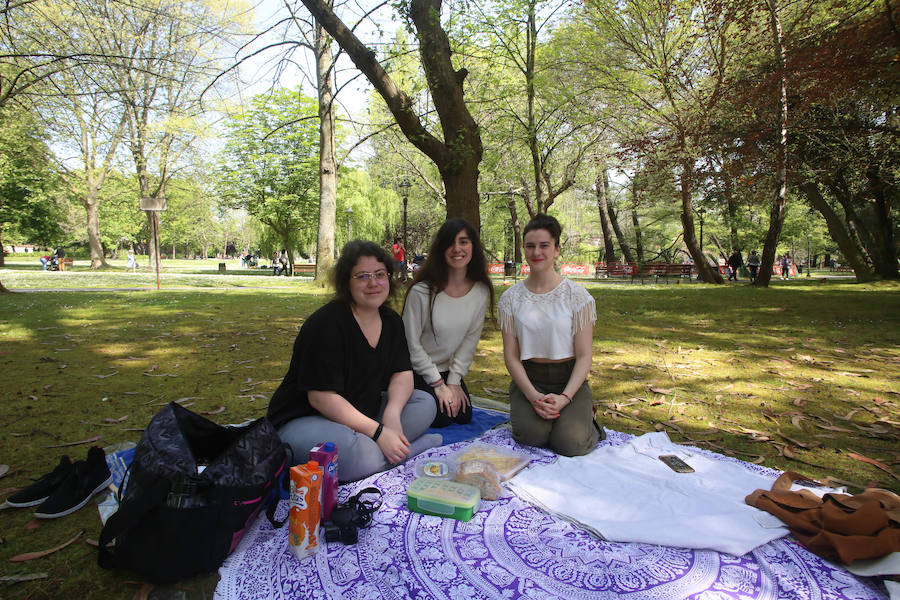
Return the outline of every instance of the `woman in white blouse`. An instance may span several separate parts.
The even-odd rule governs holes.
[[[528,277],[504,292],[498,304],[505,362],[512,379],[510,386],[510,411],[512,435],[520,443],[532,446],[548,446],[560,455],[577,456],[590,452],[604,435],[602,429],[594,422],[592,396],[586,380],[591,366],[593,325],[596,319],[595,301],[584,288],[561,276],[554,267],[560,252],[561,224],[551,216],[539,213],[525,226],[523,234],[525,258],[531,268]]]
[[[463,424],[471,421],[472,413],[471,401],[463,379],[470,367],[483,326],[488,302],[493,306],[493,290],[480,240],[474,228],[464,219],[451,219],[444,223],[434,237],[425,264],[416,271],[414,284],[408,291],[403,310],[403,320],[413,368],[415,388],[430,393],[436,400],[438,412],[432,427],[444,427],[453,422]]]

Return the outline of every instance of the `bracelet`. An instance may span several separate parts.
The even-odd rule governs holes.
[[[570,397],[564,392],[560,392],[562,393],[558,394],[566,398],[570,403],[572,402],[571,397]]]
[[[378,439],[383,431],[384,425],[383,423],[379,423],[377,428],[371,438],[372,440],[377,442]]]
[[[429,386],[436,389],[444,386],[445,384],[444,380],[441,378],[435,381],[436,382],[429,383]]]

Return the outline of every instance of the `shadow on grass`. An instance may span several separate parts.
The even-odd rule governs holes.
[[[896,468],[900,349],[900,286],[828,285],[784,285],[762,290],[741,286],[600,286],[589,288],[598,303],[591,385],[606,427],[636,433],[663,428],[677,441],[695,443],[745,459],[761,458],[764,465],[864,483],[874,480],[896,490],[898,481],[874,466],[849,458],[850,451],[881,460],[889,470]],[[264,415],[270,396],[286,371],[294,338],[304,318],[328,299],[308,286],[279,290],[222,289],[128,293],[80,293],[11,294],[0,297],[0,387],[4,409],[0,418],[0,462],[9,464],[13,472],[3,480],[6,486],[24,486],[53,467],[63,453],[82,459],[89,444],[60,448],[47,447],[102,435],[99,445],[138,440],[143,427],[165,402],[177,400],[199,412],[217,412],[209,418],[221,423],[237,423]],[[132,597],[138,588],[133,574],[104,572],[96,566],[96,549],[80,542],[39,561],[50,578],[5,589],[3,597],[42,598],[83,597],[87,600]],[[6,543],[0,546],[1,561],[20,553],[54,547],[84,528],[89,538],[98,538],[101,525],[93,503],[69,516],[28,528],[32,510],[13,509],[0,512]],[[496,321],[487,324],[467,381],[473,394],[498,397],[508,383]],[[211,598],[216,575],[183,583],[187,598]],[[24,563],[9,574],[39,570]],[[801,462],[784,457],[785,446]]]

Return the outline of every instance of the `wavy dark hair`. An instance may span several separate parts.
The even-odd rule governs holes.
[[[332,269],[331,278],[335,293],[335,299],[340,300],[352,305],[353,301],[350,289],[350,282],[352,271],[361,257],[368,256],[374,258],[383,264],[388,276],[389,293],[388,301],[394,296],[396,291],[393,275],[394,270],[392,258],[389,253],[374,242],[363,240],[352,240],[344,245],[339,258]]]
[[[556,218],[543,213],[538,213],[528,222],[523,230],[522,235],[523,241],[526,234],[533,230],[542,229],[548,231],[555,241],[557,247],[560,247],[560,242],[562,230],[562,226]]]
[[[490,305],[489,315],[493,317],[494,303],[494,290],[488,271],[487,262],[478,232],[468,221],[460,218],[446,220],[434,236],[424,264],[415,272],[413,284],[424,282],[428,285],[430,293],[430,303],[432,310],[436,295],[445,289],[448,283],[449,273],[449,267],[446,261],[445,252],[454,242],[456,237],[461,231],[465,231],[471,241],[472,249],[472,258],[467,266],[466,277],[471,281],[484,283],[489,291]],[[407,298],[410,293],[407,289]]]

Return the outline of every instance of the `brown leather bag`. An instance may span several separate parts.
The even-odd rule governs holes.
[[[826,559],[850,564],[856,560],[878,558],[900,550],[900,496],[887,490],[870,488],[858,495],[826,494],[820,498],[808,490],[790,491],[792,481],[810,481],[794,472],[784,472],[774,483],[771,490],[758,489],[746,497],[745,503],[772,514],[784,522],[797,540],[812,552]]]

